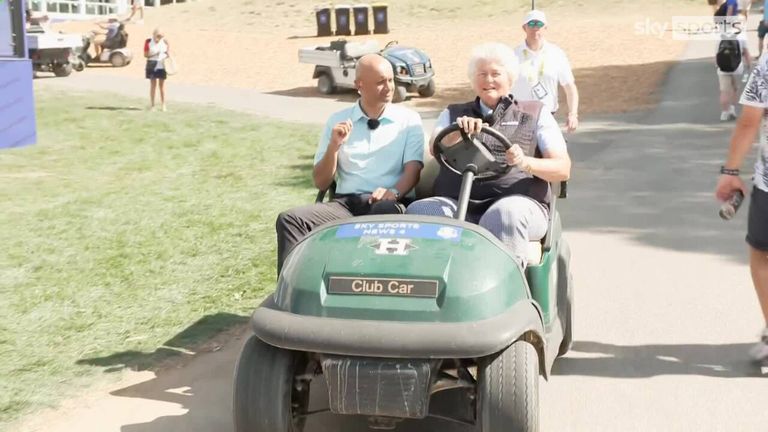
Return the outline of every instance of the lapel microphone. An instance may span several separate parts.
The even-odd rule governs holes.
[[[373,119],[369,118],[367,121],[367,125],[370,130],[374,130],[378,128],[380,124],[380,121],[377,119]]]

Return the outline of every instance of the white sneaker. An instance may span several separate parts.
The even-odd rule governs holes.
[[[728,121],[730,115],[728,111],[723,111],[722,113],[721,111],[720,121]]]
[[[764,328],[761,335],[761,340],[750,349],[749,354],[753,362],[758,363],[763,363],[768,364],[768,328]]]

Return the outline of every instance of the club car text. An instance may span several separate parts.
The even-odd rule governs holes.
[[[349,294],[366,295],[399,296],[429,298],[436,298],[438,293],[438,282],[433,280],[388,279],[372,278],[331,277],[329,281],[328,292],[331,294]]]

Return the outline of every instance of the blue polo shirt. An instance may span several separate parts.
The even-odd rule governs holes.
[[[347,141],[340,146],[336,175],[336,194],[355,194],[370,193],[380,187],[393,188],[403,174],[404,165],[411,161],[418,161],[423,163],[424,137],[421,118],[415,111],[398,105],[388,104],[379,119],[381,125],[373,131],[367,127],[368,118],[361,109],[358,101],[351,107],[333,114],[327,122],[320,139],[314,161],[315,165],[323,158],[329,145],[332,130],[335,125],[348,119],[352,121],[353,126]]]

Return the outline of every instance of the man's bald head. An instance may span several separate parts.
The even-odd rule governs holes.
[[[373,74],[378,75],[378,73],[384,72],[388,69],[391,73],[392,68],[390,63],[383,56],[376,54],[366,54],[357,61],[356,68],[356,80],[365,79],[367,75]]]
[[[367,54],[359,59],[356,65],[356,74],[355,85],[365,104],[385,104],[391,102],[392,97],[394,90],[393,69],[389,61],[383,57],[377,54]]]

